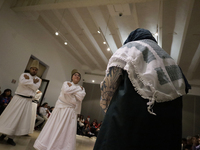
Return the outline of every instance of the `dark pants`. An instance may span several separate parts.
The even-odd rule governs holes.
[[[181,150],[182,126],[182,97],[178,98],[175,100],[169,102],[159,103],[155,103],[153,109],[157,116],[150,114],[147,110],[147,104],[148,100],[142,98],[134,89],[130,81],[126,72],[124,72],[122,80],[119,87],[115,93],[113,97],[110,105],[105,116],[104,120],[98,135],[94,148],[94,150]]]

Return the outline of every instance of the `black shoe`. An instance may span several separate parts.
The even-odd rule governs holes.
[[[7,135],[2,134],[0,137],[0,141],[3,141],[6,136]]]
[[[14,139],[8,138],[7,143],[13,146],[17,145],[16,144],[13,140]]]

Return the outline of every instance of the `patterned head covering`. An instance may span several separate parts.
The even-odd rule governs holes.
[[[148,39],[152,40],[157,43],[157,42],[149,30],[144,29],[140,28],[137,29],[131,32],[126,40],[123,45],[124,45],[129,42],[134,41],[143,40],[144,39]]]

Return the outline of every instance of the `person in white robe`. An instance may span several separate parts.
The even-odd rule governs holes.
[[[54,109],[43,129],[34,144],[34,148],[38,150],[75,150],[76,142],[77,117],[77,114],[80,114],[82,101],[86,94],[84,88],[78,84],[81,78],[81,74],[75,69],[71,72],[72,78],[72,82],[68,81],[64,82],[59,96]]]
[[[32,114],[31,123],[30,132],[28,133],[33,133],[35,125],[36,118],[37,112],[37,103],[39,103],[39,101],[42,95],[42,93],[39,89],[38,91],[37,89],[36,94],[34,98],[34,100],[32,100]]]
[[[22,73],[19,79],[19,83],[14,96],[12,100],[8,105],[0,117],[0,133],[2,133],[1,138],[0,136],[0,141],[4,140],[4,139],[8,134],[8,138],[7,143],[14,146],[17,144],[12,140],[14,136],[26,135],[29,133],[30,129],[31,120],[32,108],[32,100],[35,95],[36,91],[40,86],[42,80],[38,77],[36,75],[39,68],[39,61],[35,60],[34,59],[30,67],[30,73]]]

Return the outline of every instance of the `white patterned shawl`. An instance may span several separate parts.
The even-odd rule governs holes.
[[[173,100],[185,94],[185,85],[183,77],[181,71],[179,67],[171,57],[161,48],[154,41],[146,39],[148,40],[142,40],[130,42],[124,45],[114,53],[110,59],[107,67],[106,74],[108,73],[110,68],[115,66],[127,71],[130,80],[133,86],[138,93],[144,98],[150,100],[147,104],[149,113],[154,114],[152,107],[155,102],[165,102]]]

